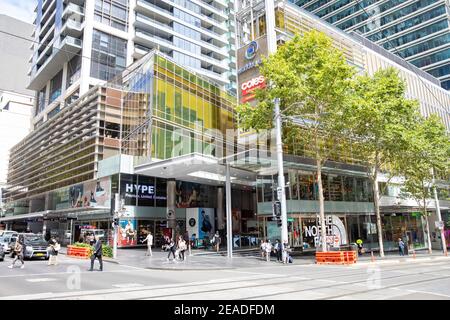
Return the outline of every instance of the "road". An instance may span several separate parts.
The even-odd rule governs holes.
[[[111,300],[134,299],[151,299],[214,300],[253,299],[257,300],[276,299],[365,299],[369,300],[386,299],[450,299],[450,258],[431,259],[418,259],[412,262],[374,263],[359,264],[351,266],[313,265],[284,265],[276,263],[261,263],[258,267],[217,270],[157,270],[110,263],[105,263],[103,272],[88,272],[89,261],[60,256],[58,266],[47,266],[45,261],[27,261],[24,269],[17,268],[9,269],[10,259],[0,262],[0,299],[104,299]]]

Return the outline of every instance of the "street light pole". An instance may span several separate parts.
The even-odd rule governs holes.
[[[285,192],[285,184],[283,162],[282,134],[282,127],[280,107],[280,101],[277,97],[274,101],[275,107],[275,116],[276,138],[276,148],[278,171],[278,190],[277,194],[282,197],[278,199],[281,203],[281,241],[282,245],[288,242],[287,217],[286,195]],[[287,261],[286,260],[286,251],[283,249],[282,254],[283,262]]]
[[[434,174],[434,169],[433,171],[433,188],[435,201],[436,213],[437,217],[439,222],[442,222],[442,218],[440,209],[440,205],[438,196],[436,184]],[[443,252],[446,256],[447,254],[447,246],[445,236],[444,227],[443,225],[441,229],[440,227],[441,239]]]
[[[282,189],[277,193],[280,197],[279,201],[281,202],[281,220],[282,224],[281,229],[281,241],[282,245],[288,242],[287,217],[287,212],[285,188],[285,184],[283,162],[282,133],[282,122],[280,108],[280,98],[274,98],[274,112],[276,136],[276,147],[278,170],[278,187]],[[275,27],[275,8],[273,0],[265,0],[267,42],[268,54],[272,54],[276,52],[277,48],[277,43]],[[283,262],[286,261],[286,250],[282,251]]]

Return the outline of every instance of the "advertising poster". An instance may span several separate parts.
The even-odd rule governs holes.
[[[73,208],[83,207],[83,185],[81,184],[77,185],[75,185],[70,187],[69,190],[69,195],[70,207]]]
[[[111,186],[109,177],[101,179],[95,181],[91,181],[84,184],[83,188],[84,192],[83,197],[83,207],[110,207],[111,201]]]
[[[208,208],[198,208],[199,238],[200,239],[208,238],[209,240],[213,236],[215,232],[214,223],[214,209]]]
[[[119,230],[118,245],[122,247],[131,246],[135,246],[137,243],[137,235],[136,220],[132,219],[129,219],[125,220],[120,220],[119,223]]]
[[[189,208],[187,209],[186,210],[186,229],[190,237],[193,237],[198,238],[199,234],[198,212],[198,208]]]

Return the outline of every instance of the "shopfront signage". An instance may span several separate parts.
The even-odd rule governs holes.
[[[248,60],[252,60],[256,55],[259,49],[259,47],[258,42],[254,41],[252,41],[248,46],[245,52],[245,58]]]
[[[262,60],[260,59],[258,59],[258,60],[247,63],[242,67],[238,69],[237,74],[238,72],[238,76],[239,75],[247,71],[257,67],[262,64]]]
[[[136,197],[140,199],[153,199],[155,195],[155,186],[153,185],[145,185],[126,183],[125,187],[126,197]]]
[[[259,76],[254,78],[253,78],[245,82],[241,85],[242,95],[242,102],[246,102],[254,98],[255,96],[254,90],[259,89],[266,87],[266,84],[264,76]]]

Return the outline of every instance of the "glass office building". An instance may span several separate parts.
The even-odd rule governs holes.
[[[443,88],[450,89],[450,50],[449,7],[446,0],[365,0],[361,1],[341,0],[328,1],[320,0],[289,0],[294,4],[316,15],[326,21],[349,33],[355,32],[395,54],[439,79]]]

